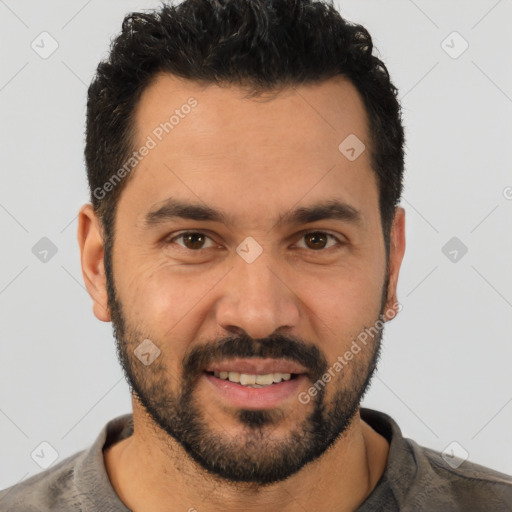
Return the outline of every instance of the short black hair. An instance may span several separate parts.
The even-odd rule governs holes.
[[[131,172],[114,184],[112,178],[126,163],[135,149],[134,111],[143,91],[160,73],[167,73],[203,84],[236,85],[252,90],[254,95],[302,85],[314,84],[341,75],[349,79],[362,97],[368,118],[372,169],[376,173],[379,190],[379,207],[387,253],[389,242],[389,232],[402,191],[404,160],[404,134],[396,89],[383,62],[374,55],[371,36],[363,26],[345,21],[331,2],[310,0],[185,0],[176,5],[162,3],[159,9],[128,14],[124,19],[121,32],[112,42],[108,58],[100,64],[88,90],[85,157],[92,204],[101,222],[107,244],[111,248],[113,243],[116,206],[122,190],[132,176]]]

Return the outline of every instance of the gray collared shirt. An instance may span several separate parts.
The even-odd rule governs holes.
[[[512,477],[465,460],[461,465],[447,463],[439,452],[420,446],[412,440],[404,438],[396,422],[388,415],[371,409],[361,408],[361,418],[375,430],[386,438],[390,444],[387,466],[376,487],[356,512],[408,512],[507,512],[512,511]],[[133,414],[125,414],[108,422],[90,447],[69,457],[52,467],[0,492],[0,512],[130,512],[117,495],[110,482],[104,464],[103,449],[133,434]]]

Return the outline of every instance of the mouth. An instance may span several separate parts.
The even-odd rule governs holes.
[[[309,378],[305,368],[292,362],[284,360],[275,360],[238,359],[212,365],[203,372],[203,376],[210,386],[211,390],[221,402],[248,409],[267,409],[282,406],[291,400],[296,399],[301,387],[305,388]]]
[[[215,377],[215,378],[239,384],[245,387],[252,388],[263,388],[286,381],[298,378],[299,374],[293,373],[286,373],[278,372],[262,374],[254,374],[242,373],[234,371],[206,371],[207,374]]]

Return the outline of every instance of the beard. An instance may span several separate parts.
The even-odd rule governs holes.
[[[355,417],[375,371],[380,354],[383,322],[370,343],[350,362],[349,373],[344,369],[331,381],[332,397],[327,399],[325,382],[321,382],[329,367],[328,361],[317,346],[294,337],[276,335],[256,340],[246,335],[232,336],[196,346],[186,353],[181,363],[181,375],[173,376],[166,366],[166,344],[164,340],[158,340],[129,325],[124,316],[121,303],[116,292],[109,251],[105,251],[105,257],[108,297],[118,358],[132,393],[145,410],[155,427],[166,433],[170,444],[174,439],[200,467],[211,475],[232,483],[241,482],[260,487],[284,480],[324,454],[333,443],[346,432]],[[323,383],[308,404],[308,415],[300,422],[295,422],[285,437],[271,435],[287,419],[282,409],[251,410],[239,409],[233,414],[240,428],[234,436],[207,415],[197,396],[197,385],[208,364],[223,360],[250,357],[265,358],[281,358],[299,363],[307,369],[312,384]],[[148,366],[143,365],[134,353],[134,349],[146,338],[152,339],[163,352]],[[380,319],[385,307],[388,283],[386,278],[382,293]],[[297,407],[307,407],[297,399]]]

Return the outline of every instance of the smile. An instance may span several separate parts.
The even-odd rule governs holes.
[[[222,371],[218,372],[216,371],[209,373],[214,375],[217,378],[240,384],[244,386],[256,388],[266,387],[283,381],[287,381],[296,376],[296,374],[284,373],[279,372],[263,374],[253,374],[241,373],[234,371]]]

